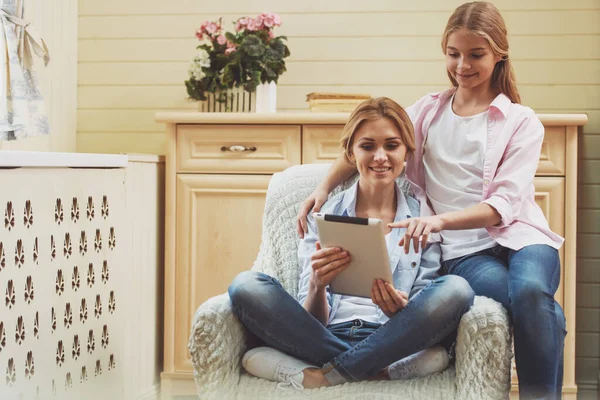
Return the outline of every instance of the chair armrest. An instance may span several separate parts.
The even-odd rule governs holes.
[[[229,295],[225,293],[208,300],[199,307],[194,316],[191,333],[188,346],[194,370],[194,377],[199,396],[203,399],[214,398],[234,398],[241,372],[240,365],[242,356],[245,349],[245,329],[239,320],[233,315]]]
[[[456,347],[456,382],[458,399],[507,399],[511,386],[511,376],[510,371],[512,356],[512,342],[509,318],[506,311],[501,304],[489,298],[477,296],[473,306],[462,318],[459,326]]]

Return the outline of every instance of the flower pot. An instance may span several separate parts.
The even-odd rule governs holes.
[[[256,113],[276,113],[276,107],[277,87],[275,82],[259,84],[256,89]]]
[[[247,92],[240,88],[233,88],[224,92],[208,93],[208,99],[203,101],[198,101],[198,111],[203,112],[252,112],[255,110],[256,94]]]

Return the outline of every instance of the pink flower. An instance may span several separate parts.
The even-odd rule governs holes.
[[[280,26],[281,24],[281,20],[280,16],[274,13],[264,13],[259,16],[259,17],[265,26],[269,28],[274,27]]]
[[[206,25],[205,30],[206,32],[211,35],[215,34],[219,29],[219,27],[216,23],[212,22],[210,22]]]
[[[237,45],[229,41],[227,41],[227,47],[225,51],[225,55],[228,55],[237,50]]]
[[[224,35],[223,36],[222,34],[217,37],[217,42],[219,45],[223,45],[228,42],[227,41],[227,40]]]
[[[237,20],[235,29],[236,29],[237,33],[246,27],[248,22],[247,18],[241,18]]]
[[[204,32],[202,28],[200,28],[196,31],[195,36],[196,36],[198,40],[203,40],[204,34]]]
[[[247,23],[247,27],[246,27],[248,31],[256,31],[262,28],[262,21],[260,21],[257,19],[255,19],[249,18]]]
[[[275,38],[275,35],[273,31],[269,31],[268,34],[269,38],[271,39]]]

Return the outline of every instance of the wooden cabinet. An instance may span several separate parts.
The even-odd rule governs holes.
[[[194,395],[195,389],[187,347],[193,315],[198,306],[212,296],[223,293],[236,274],[251,267],[260,246],[262,215],[268,183],[272,174],[297,164],[331,162],[340,154],[339,139],[348,114],[310,114],[296,113],[250,114],[173,112],[156,114],[156,120],[166,123],[167,139],[165,232],[165,302],[164,371],[161,376],[162,398],[169,399],[175,395]],[[575,274],[577,126],[585,123],[585,116],[567,115],[540,115],[547,130],[535,179],[536,199],[549,221],[551,229],[566,238],[565,245],[561,248],[562,278],[556,297],[566,311],[568,334],[565,346],[564,398],[574,398],[576,391],[574,376],[575,354]],[[518,388],[513,380],[513,395]]]

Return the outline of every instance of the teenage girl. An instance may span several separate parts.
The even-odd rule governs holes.
[[[552,399],[561,397],[565,319],[561,306],[553,299],[561,278],[558,250],[565,240],[551,231],[541,210],[535,203],[533,182],[545,130],[532,109],[521,105],[510,57],[505,23],[498,9],[489,2],[471,2],[459,6],[449,19],[442,40],[442,47],[452,88],[444,92],[427,95],[407,109],[415,129],[416,150],[406,166],[406,174],[421,201],[421,215],[389,226],[405,230],[400,243],[407,253],[412,244],[416,252],[429,241],[441,241],[442,255],[441,274],[459,275],[467,280],[476,294],[493,298],[507,309],[513,321],[516,364],[521,398]],[[302,237],[306,229],[306,216],[311,209],[318,211],[332,189],[356,171],[341,155],[334,163],[328,176],[302,205],[298,215],[298,232]]]

